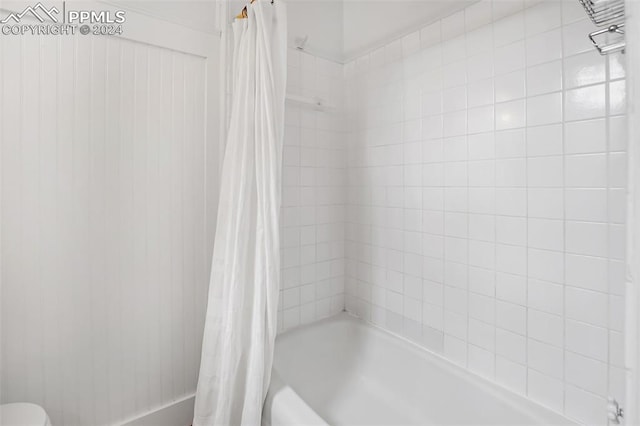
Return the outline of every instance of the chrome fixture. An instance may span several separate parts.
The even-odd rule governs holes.
[[[625,44],[624,37],[621,37],[621,40],[609,44],[603,45],[599,44],[595,39],[596,36],[600,36],[606,34],[619,34],[624,36],[624,32],[622,29],[624,26],[624,24],[613,24],[606,28],[593,32],[589,34],[589,38],[600,54],[604,55],[618,51],[622,51],[624,54]]]
[[[605,55],[611,53],[620,51],[624,53],[625,46],[624,33],[623,29],[625,16],[624,0],[579,0],[593,23],[599,27],[605,27],[589,34],[589,38],[600,54]]]
[[[618,403],[613,397],[609,397],[607,405],[607,416],[610,421],[615,424],[620,424],[620,419],[624,417],[624,413],[622,408],[620,407]]]

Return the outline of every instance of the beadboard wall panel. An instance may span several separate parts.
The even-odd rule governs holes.
[[[118,423],[194,393],[196,385],[207,296],[210,257],[208,240],[215,215],[210,218],[211,186],[217,183],[216,171],[207,170],[207,141],[218,134],[211,128],[206,106],[211,69],[204,57],[134,40],[98,36],[22,37],[0,38],[2,83],[0,134],[2,138],[2,277],[1,296],[2,368],[1,403],[28,401],[44,406],[55,425],[97,425]]]

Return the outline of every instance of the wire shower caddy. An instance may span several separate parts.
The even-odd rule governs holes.
[[[589,38],[594,46],[602,56],[614,52],[620,52],[624,53],[625,46],[624,33],[624,25],[625,13],[624,0],[579,0],[592,22],[598,27],[605,27],[589,34]]]

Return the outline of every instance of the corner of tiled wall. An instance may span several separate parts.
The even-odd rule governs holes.
[[[343,65],[291,48],[288,53],[288,95],[305,99],[321,99],[328,108],[321,110],[291,102],[286,103],[281,221],[282,273],[279,309],[279,330],[284,330],[335,314],[344,310],[345,243],[344,235],[345,218],[346,159],[344,137],[345,122],[341,113],[343,98]]]

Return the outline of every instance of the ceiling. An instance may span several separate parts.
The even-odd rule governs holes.
[[[309,36],[306,51],[340,62],[347,62],[392,40],[410,33],[429,23],[458,11],[476,0],[288,0],[289,26],[289,40],[293,46],[295,38]]]
[[[110,3],[122,7],[126,9],[145,14],[170,22],[175,23],[204,32],[213,33],[216,31],[216,22],[215,18],[216,10],[216,2],[209,0],[100,0],[106,3]]]
[[[294,47],[296,38],[309,37],[305,49],[313,54],[342,63],[346,62],[411,32],[429,23],[462,9],[477,0],[287,0],[289,44]],[[215,32],[216,0],[112,0],[112,1],[166,20],[182,24],[202,31]],[[230,2],[230,18],[242,9],[249,0],[225,0]]]

